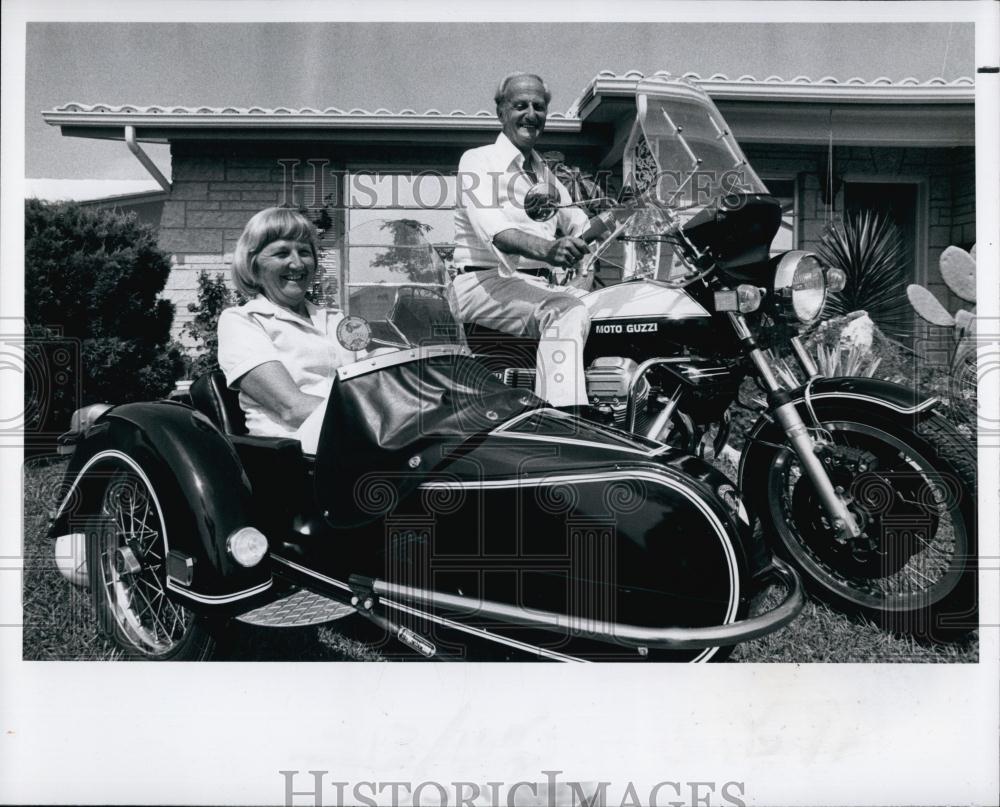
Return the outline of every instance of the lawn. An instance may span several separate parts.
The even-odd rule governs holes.
[[[66,582],[54,566],[51,544],[46,538],[48,513],[52,509],[65,462],[38,460],[26,462],[24,473],[24,631],[23,654],[26,660],[114,659],[117,655],[113,644],[97,636],[90,594]],[[808,603],[802,615],[786,629],[736,648],[730,659],[735,662],[974,662],[978,661],[978,639],[976,633],[961,643],[949,645],[925,645],[886,633],[871,624],[850,619],[816,602]],[[366,623],[354,617],[317,628],[270,630],[234,623],[231,646],[226,649],[225,658],[240,660],[376,660],[381,657],[365,642],[372,637]],[[774,592],[765,592],[756,607],[764,607]]]

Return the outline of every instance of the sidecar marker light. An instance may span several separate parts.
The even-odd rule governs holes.
[[[226,542],[227,550],[232,558],[243,567],[249,568],[257,565],[267,555],[268,543],[266,536],[254,527],[242,527],[229,535]]]

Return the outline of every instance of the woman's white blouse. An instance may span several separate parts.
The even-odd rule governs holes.
[[[228,386],[238,390],[237,383],[247,372],[269,361],[278,361],[285,366],[296,386],[304,393],[326,398],[331,388],[334,372],[338,367],[355,362],[358,358],[356,353],[345,349],[336,338],[337,326],[344,316],[342,312],[321,309],[307,302],[310,323],[259,295],[244,305],[223,310],[218,323],[218,358]],[[298,437],[298,431],[290,428],[240,390],[239,403],[245,413],[248,432],[253,435]]]

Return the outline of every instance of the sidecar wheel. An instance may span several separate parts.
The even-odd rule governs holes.
[[[148,660],[205,660],[213,654],[215,641],[207,620],[170,600],[166,590],[164,518],[158,499],[141,475],[130,469],[122,469],[112,476],[102,497],[100,512],[89,535],[87,554],[91,588],[100,631],[111,638],[128,657]]]
[[[850,510],[863,529],[859,539],[838,541],[795,454],[789,450],[775,453],[768,471],[768,509],[770,531],[777,536],[777,550],[796,566],[813,592],[839,609],[863,615],[885,629],[924,640],[954,641],[976,628],[976,554],[976,473],[974,448],[937,415],[921,425],[919,434],[893,423],[866,416],[864,422],[844,415],[844,419],[822,419],[835,443],[820,454],[834,484],[847,492]]]

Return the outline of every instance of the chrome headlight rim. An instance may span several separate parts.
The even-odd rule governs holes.
[[[781,256],[776,267],[773,286],[775,298],[778,302],[782,314],[788,319],[804,324],[815,322],[822,314],[828,295],[826,276],[823,264],[815,253],[799,250],[792,250]],[[814,303],[810,312],[806,315],[801,314],[796,304],[796,293],[801,301],[801,291],[794,289],[795,273],[809,261],[815,264],[822,286],[818,305]]]

